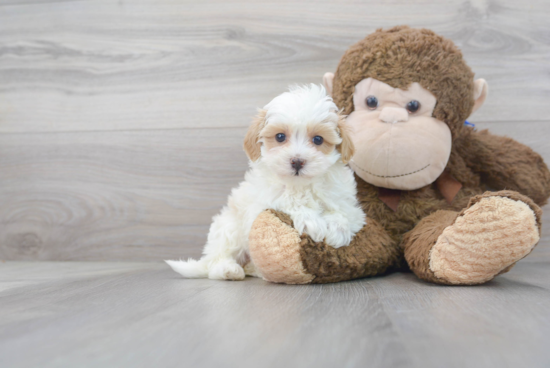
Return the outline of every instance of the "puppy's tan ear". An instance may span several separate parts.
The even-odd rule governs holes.
[[[328,72],[324,74],[323,79],[323,83],[328,95],[332,95],[332,90],[334,77],[334,73],[333,73]]]
[[[248,130],[245,136],[243,147],[245,152],[251,161],[256,161],[261,155],[261,144],[262,143],[258,142],[260,133],[264,127],[266,122],[265,119],[267,111],[265,110],[259,110],[258,114],[254,118],[251,125]]]
[[[341,155],[343,163],[348,163],[353,156],[355,152],[355,148],[353,142],[352,142],[349,128],[346,123],[344,115],[339,114],[338,129],[342,141],[337,147]]]

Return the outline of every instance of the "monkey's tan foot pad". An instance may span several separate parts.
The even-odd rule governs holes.
[[[435,276],[451,284],[479,284],[489,281],[497,275],[506,272],[518,261],[530,253],[538,242],[540,238],[541,217],[542,211],[532,200],[518,193],[511,191],[489,192],[472,198],[467,208],[460,213],[453,225],[446,227],[431,250],[429,267]]]
[[[301,237],[297,230],[293,228],[291,219],[285,215],[268,210],[261,213],[256,219],[251,229],[249,237],[249,246],[251,257],[255,265],[259,272],[266,281],[278,283],[297,284],[306,284],[311,282],[315,278],[304,269],[300,254],[301,244]]]

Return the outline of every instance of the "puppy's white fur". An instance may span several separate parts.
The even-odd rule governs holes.
[[[272,209],[287,213],[292,218],[296,230],[307,233],[314,241],[324,241],[331,246],[338,247],[348,245],[352,238],[365,224],[366,219],[356,200],[356,183],[351,169],[344,164],[342,156],[351,156],[353,149],[336,106],[323,87],[312,84],[304,87],[291,87],[289,91],[278,96],[265,106],[248,132],[245,150],[250,158],[250,169],[245,175],[245,179],[229,196],[228,203],[213,220],[201,260],[175,261],[166,261],[175,271],[188,278],[202,278],[240,280],[246,275],[259,276],[250,262],[248,251],[248,237],[253,222],[263,210]],[[316,130],[332,136],[331,145],[323,151],[312,140],[311,136]],[[297,158],[306,162],[299,171],[291,165],[291,161]],[[278,131],[286,135],[285,141],[281,143],[275,140],[273,133]],[[331,137],[324,137],[326,142]]]

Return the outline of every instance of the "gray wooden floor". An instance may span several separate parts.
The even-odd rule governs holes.
[[[400,274],[329,285],[299,286],[278,285],[251,278],[241,282],[181,279],[162,263],[29,263],[9,262],[0,265],[0,367],[329,367],[550,367],[550,270],[548,258],[521,261],[513,271],[485,285],[474,287],[446,287],[427,284],[418,280],[411,274]]]

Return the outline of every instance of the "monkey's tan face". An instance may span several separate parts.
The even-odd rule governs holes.
[[[347,117],[347,123],[352,130],[352,138],[356,151],[349,164],[358,175],[367,182],[380,187],[404,190],[414,190],[434,182],[441,174],[445,168],[449,159],[452,143],[450,130],[446,124],[432,117],[437,98],[417,83],[413,83],[408,90],[397,89],[375,79],[369,77],[357,84],[353,95],[354,111]]]

